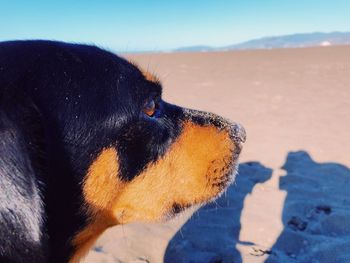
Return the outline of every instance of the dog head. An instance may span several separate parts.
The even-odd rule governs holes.
[[[238,124],[232,123],[215,114],[182,108],[168,103],[162,100],[161,93],[162,86],[156,78],[142,72],[136,67],[132,66],[140,77],[139,82],[126,87],[136,100],[132,101],[122,96],[116,96],[119,105],[125,100],[129,101],[121,116],[119,112],[115,117],[124,121],[123,125],[115,129],[116,135],[110,144],[106,145],[98,151],[95,158],[91,161],[83,181],[83,193],[86,205],[90,212],[100,214],[101,211],[121,224],[137,221],[157,221],[169,218],[186,208],[192,205],[205,203],[217,197],[233,181],[237,168],[238,157],[245,138],[245,130]]]
[[[209,201],[216,197],[233,181],[237,166],[237,160],[245,134],[242,127],[228,122],[222,118],[212,114],[179,108],[161,101],[152,97],[146,99],[145,105],[141,108],[140,119],[129,122],[120,136],[113,145],[103,148],[92,162],[84,179],[83,192],[87,206],[94,212],[107,212],[119,223],[126,223],[134,221],[153,221],[171,217],[185,208],[195,204],[201,204]],[[154,114],[149,115],[149,104],[155,105]]]
[[[40,115],[43,133],[46,140],[45,145],[51,175],[48,192],[60,184],[66,189],[80,189],[80,213],[88,217],[86,225],[73,239],[74,246],[78,246],[89,241],[94,232],[99,233],[110,225],[127,223],[135,221],[156,221],[169,218],[185,208],[195,204],[202,204],[216,198],[233,181],[242,144],[245,140],[245,133],[243,127],[214,114],[187,109],[165,102],[162,98],[162,86],[159,80],[150,74],[143,72],[135,65],[113,54],[95,47],[43,41],[33,41],[22,45],[17,42],[8,45],[20,45],[16,54],[21,59],[26,58],[26,66],[16,66],[19,75],[25,69],[30,76],[25,89]],[[67,194],[62,192],[61,200],[52,199],[57,209],[69,194],[67,190]]]

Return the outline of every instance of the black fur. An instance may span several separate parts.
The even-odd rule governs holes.
[[[147,164],[158,159],[181,132],[181,124],[186,112],[181,108],[162,101],[160,84],[146,80],[138,68],[118,56],[93,46],[79,45],[48,41],[13,41],[0,43],[0,262],[66,262],[73,251],[69,240],[87,222],[85,216],[81,213],[82,199],[81,183],[89,166],[103,148],[114,145],[118,152],[122,180],[128,181],[137,176]],[[141,112],[145,101],[153,98],[158,101],[158,109],[154,117],[149,117]],[[197,114],[193,120],[201,124],[206,123],[206,118]]]

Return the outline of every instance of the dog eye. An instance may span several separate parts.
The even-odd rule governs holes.
[[[146,102],[143,107],[143,111],[147,116],[152,117],[155,115],[156,110],[157,106],[156,108],[156,103],[154,99],[151,99],[147,101]]]

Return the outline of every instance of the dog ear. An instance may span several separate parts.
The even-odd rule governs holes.
[[[0,107],[0,201],[0,251],[2,251],[0,258],[0,262],[7,262],[11,259],[20,262],[45,262],[45,250],[43,246],[42,222],[45,220],[41,217],[44,214],[40,194],[39,186],[35,178],[34,172],[30,162],[29,153],[26,146],[24,138],[24,134],[16,124],[14,120],[11,120]]]

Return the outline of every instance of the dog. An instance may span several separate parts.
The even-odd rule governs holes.
[[[189,206],[206,203],[220,195],[234,179],[237,168],[239,155],[245,140],[245,132],[243,127],[214,114],[184,108],[162,101],[162,85],[157,77],[142,70],[136,65],[112,53],[93,46],[41,40],[0,42],[0,262],[60,262],[79,262],[100,234],[110,226],[138,221],[147,222],[165,220],[171,218]]]

